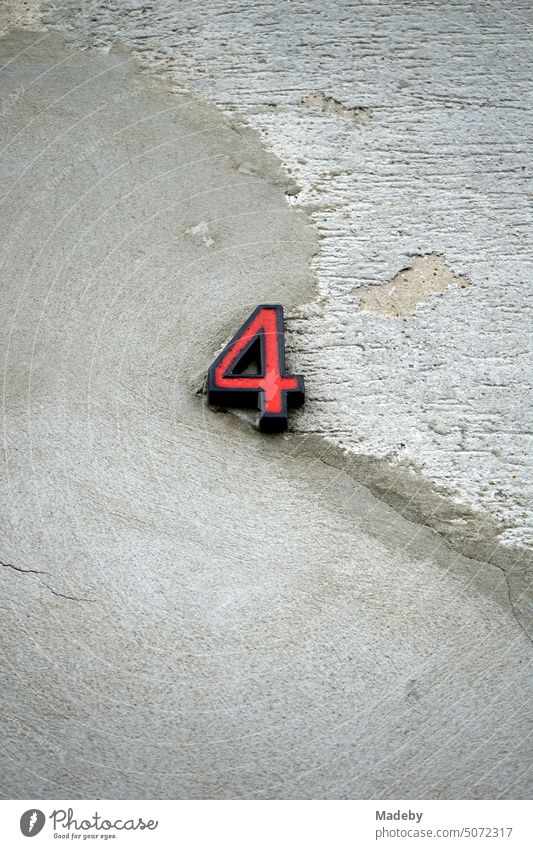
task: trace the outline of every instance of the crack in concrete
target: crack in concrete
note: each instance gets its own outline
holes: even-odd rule
[[[533,638],[529,633],[527,629],[522,622],[520,615],[516,607],[507,573],[504,567],[494,563],[489,564],[498,569],[503,573],[505,581],[506,589],[510,607],[510,610],[518,626],[527,638],[529,643],[533,645]],[[524,597],[525,593],[523,593],[520,598]],[[486,561],[476,561],[483,563]]]
[[[48,575],[49,573],[42,570],[30,569],[26,569],[4,561],[0,561],[0,566],[11,569],[19,573],[25,574]],[[61,593],[55,590],[47,584],[43,584],[46,588],[56,596],[67,600],[71,600],[83,602],[95,602],[97,599],[90,599],[72,596]]]
[[[31,574],[49,574],[41,570],[30,569],[26,569],[4,561],[0,561],[0,565],[6,568],[9,568],[20,573]]]
[[[52,592],[56,596],[68,600],[72,600],[80,602],[96,602],[96,599],[81,598],[60,593],[48,585],[45,585],[50,592]]]

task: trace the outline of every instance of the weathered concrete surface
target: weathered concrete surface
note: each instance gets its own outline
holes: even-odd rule
[[[409,522],[330,462],[314,436],[263,437],[236,417],[210,411],[195,391],[215,351],[259,300],[281,300],[289,311],[315,298],[309,260],[316,250],[316,232],[284,199],[291,187],[252,131],[188,96],[171,95],[164,81],[136,71],[127,51],[85,52],[52,33],[11,33],[0,42],[5,90],[24,92],[4,115],[2,154],[2,243],[3,485],[0,492],[2,607],[1,793],[9,797],[424,797],[520,797],[529,795],[528,701],[530,644],[511,604],[502,569],[462,557],[429,529]]]
[[[292,418],[295,431],[318,436],[329,463],[347,469],[407,516],[433,526],[466,555],[489,560],[506,569],[516,606],[524,620],[532,617],[524,596],[530,584],[525,561],[533,540],[531,442],[532,379],[530,333],[532,323],[529,176],[531,122],[530,3],[497,0],[488,4],[409,0],[371,4],[274,0],[258,3],[230,0],[214,2],[155,0],[147,6],[128,0],[74,0],[58,5],[47,0],[37,18],[41,24],[71,32],[79,45],[129,44],[147,67],[168,78],[178,91],[196,90],[256,129],[298,182],[286,199],[310,212],[322,238],[315,262],[320,299],[293,314],[294,363],[307,379],[307,406]],[[452,273],[469,280],[469,288],[447,287],[440,296],[418,304],[413,315],[393,318],[358,309],[357,289],[384,288],[417,258],[440,255]]]

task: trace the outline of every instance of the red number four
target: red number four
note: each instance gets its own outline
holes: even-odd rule
[[[260,410],[259,426],[263,432],[278,432],[287,429],[288,406],[302,405],[304,399],[304,377],[285,373],[285,359],[283,309],[280,305],[260,305],[253,312],[234,337],[212,364],[208,373],[208,403],[228,407],[256,407]],[[254,362],[258,364],[257,371],[248,371]]]

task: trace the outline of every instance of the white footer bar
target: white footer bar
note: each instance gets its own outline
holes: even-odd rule
[[[310,849],[356,849],[367,847],[434,847],[533,847],[531,803],[526,801],[215,801],[204,800],[190,801],[44,800],[0,801],[0,842],[5,847],[62,845],[136,847],[184,847],[190,849]]]

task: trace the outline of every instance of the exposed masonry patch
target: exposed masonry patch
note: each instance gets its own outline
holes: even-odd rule
[[[364,125],[369,123],[372,117],[372,110],[367,107],[347,107],[338,100],[321,92],[317,92],[309,95],[302,99],[300,105],[323,113],[324,114],[339,117],[345,120],[351,121],[358,125]]]
[[[411,265],[398,272],[388,284],[380,286],[375,284],[354,289],[352,293],[359,301],[360,310],[369,313],[399,318],[415,314],[417,305],[427,301],[434,296],[441,294],[449,287],[467,289],[470,285],[468,278],[456,274],[447,266],[443,256],[435,253],[413,258]]]

